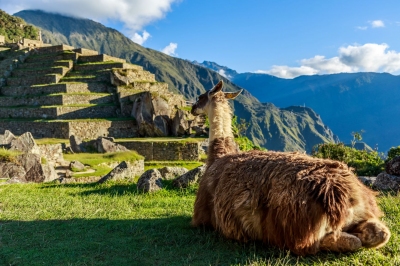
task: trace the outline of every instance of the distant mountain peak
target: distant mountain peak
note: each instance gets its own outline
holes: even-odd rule
[[[210,61],[204,61],[201,63],[200,63],[197,61],[192,61],[193,64],[205,67],[212,70],[216,72],[222,76],[230,80],[231,80],[237,75],[238,75],[237,71],[236,71],[225,66],[222,66],[214,62]]]

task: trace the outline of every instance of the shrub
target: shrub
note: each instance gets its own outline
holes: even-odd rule
[[[365,150],[359,150],[346,146],[342,143],[337,144],[331,143],[324,144],[320,144],[312,150],[312,156],[319,158],[331,159],[343,162],[347,164],[351,167],[355,169],[356,174],[360,176],[373,176],[378,174],[384,170],[384,162],[381,157],[379,153],[375,151],[369,152]]]
[[[396,147],[392,147],[388,152],[386,161],[385,161],[386,163],[393,159],[394,157],[399,156],[400,156],[400,146]]]

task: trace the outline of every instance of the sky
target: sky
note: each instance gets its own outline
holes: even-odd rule
[[[375,0],[333,0],[329,1],[293,0],[201,0],[50,0],[0,0],[0,8],[10,14],[27,9],[37,9],[91,19],[118,30],[142,46],[160,51],[172,56],[193,61],[212,61],[235,70],[240,73],[247,72],[265,73],[284,78],[292,78],[303,75],[362,72],[387,72],[396,75],[400,75],[400,0]]]

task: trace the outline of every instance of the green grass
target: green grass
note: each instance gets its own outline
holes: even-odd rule
[[[326,252],[302,258],[257,242],[241,243],[226,239],[216,232],[190,226],[196,187],[180,190],[171,188],[170,183],[165,183],[166,189],[152,194],[144,194],[137,191],[136,185],[125,181],[100,184],[69,184],[65,185],[51,184],[0,185],[0,246],[0,265],[223,265],[400,265],[400,197],[389,195],[381,195],[379,199],[380,205],[385,213],[385,220],[391,229],[392,237],[389,243],[380,250],[365,249],[349,254],[337,254]]]
[[[73,177],[78,177],[99,176],[103,176],[110,172],[112,168],[107,166],[107,164],[124,161],[131,162],[144,159],[145,158],[134,151],[126,151],[127,152],[104,153],[106,154],[98,153],[87,153],[67,154],[62,155],[66,161],[71,161],[75,160],[89,166],[96,171],[92,173],[74,174],[73,173]]]
[[[8,150],[1,147],[0,148],[0,162],[16,162],[15,157],[22,153],[20,153],[20,152]]]
[[[125,138],[115,139],[115,142],[127,142],[134,141],[143,142],[147,142],[154,141],[152,142],[163,141],[177,141],[193,143],[203,141],[206,139],[204,138],[190,138],[172,137],[155,137],[151,138]]]
[[[175,167],[183,167],[189,169],[187,170],[191,170],[202,165],[203,165],[203,163],[198,161],[145,161],[145,171],[150,169],[157,168],[162,168],[166,166]]]
[[[63,144],[61,143],[69,144],[69,139],[65,139],[49,138],[43,138],[41,139],[35,139],[36,144],[40,145],[51,144]]]

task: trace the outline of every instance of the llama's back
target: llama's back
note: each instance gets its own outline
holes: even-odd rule
[[[340,230],[345,224],[349,209],[357,193],[355,186],[359,186],[359,181],[345,164],[339,162],[314,158],[297,153],[267,152],[254,151],[246,153],[231,154],[217,160],[207,169],[199,188],[203,194],[208,194],[209,201],[206,205],[212,206],[210,222],[227,237],[243,241],[258,239],[274,244],[282,248],[286,247],[299,254],[306,253],[313,253],[317,251],[319,239],[329,230],[335,231]]]

